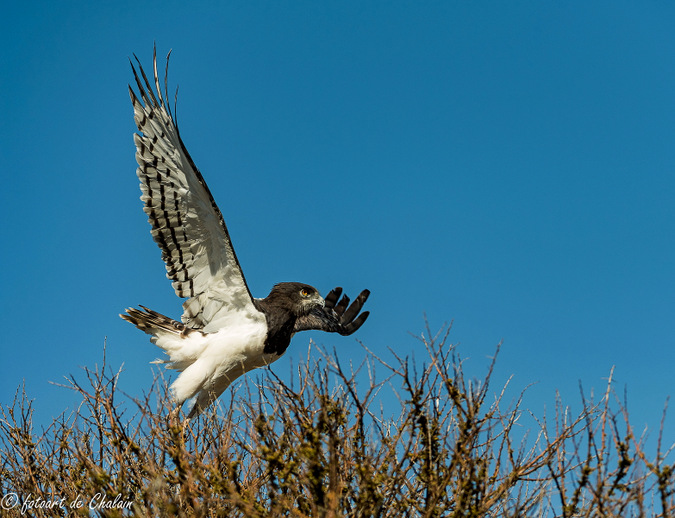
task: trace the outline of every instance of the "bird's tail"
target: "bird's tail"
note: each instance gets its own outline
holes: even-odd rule
[[[166,333],[185,337],[194,332],[200,332],[197,330],[189,328],[184,324],[141,305],[142,309],[132,308],[125,309],[126,314],[120,314],[121,318],[131,323],[141,330],[148,334],[155,336]]]
[[[152,336],[150,341],[165,351],[169,356],[168,360],[155,360],[151,363],[165,364],[167,368],[182,371],[192,364],[199,356],[205,345],[205,335],[201,330],[188,327],[184,324],[140,305],[142,309],[130,308],[126,309],[126,314],[121,314],[120,317],[133,324],[139,329]]]

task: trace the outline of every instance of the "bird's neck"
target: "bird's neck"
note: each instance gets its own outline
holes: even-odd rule
[[[289,308],[280,307],[276,305],[272,308],[270,302],[266,299],[256,300],[258,308],[265,314],[268,329],[264,347],[264,353],[269,354],[277,354],[280,356],[285,352],[289,345],[292,338],[297,317]]]
[[[265,342],[264,349],[264,353],[274,353],[280,356],[284,353],[290,344],[295,324],[295,318],[275,326],[269,326]]]

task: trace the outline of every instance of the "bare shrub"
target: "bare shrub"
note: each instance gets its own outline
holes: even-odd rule
[[[474,517],[559,516],[671,516],[674,511],[673,465],[666,462],[669,451],[662,450],[662,429],[654,460],[645,454],[644,437],[637,437],[624,406],[613,392],[611,379],[601,400],[596,403],[582,395],[582,412],[573,416],[558,397],[553,421],[533,416],[534,429],[527,435],[518,422],[529,415],[522,407],[522,394],[506,405],[505,396],[508,384],[494,391],[490,385],[499,346],[485,376],[479,382],[466,377],[458,351],[448,342],[448,328],[433,337],[427,328],[424,362],[392,355],[394,361],[386,361],[365,350],[362,364],[344,366],[338,355],[310,345],[308,358],[297,366],[291,382],[285,382],[268,369],[259,371],[258,380],[250,375],[207,413],[193,422],[185,422],[171,408],[164,380],[159,373],[147,394],[133,399],[116,390],[121,371],[113,372],[104,362],[100,368],[84,369],[84,382],[69,378],[69,387],[81,395],[82,403],[73,413],[62,415],[39,433],[34,428],[32,403],[20,388],[11,404],[0,407],[0,487],[4,515],[12,516],[262,516],[451,516]]]

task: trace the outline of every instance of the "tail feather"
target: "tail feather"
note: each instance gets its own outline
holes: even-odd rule
[[[165,364],[165,368],[183,371],[193,364],[203,351],[205,344],[205,335],[201,330],[190,328],[181,322],[172,319],[155,311],[151,310],[144,306],[139,306],[143,309],[131,308],[126,309],[126,314],[120,314],[121,318],[133,324],[138,328],[151,336],[150,341],[162,349],[169,355],[169,359],[157,359],[150,363]]]
[[[198,330],[189,328],[181,322],[177,321],[141,305],[142,310],[135,308],[129,308],[125,310],[127,314],[120,314],[121,318],[131,323],[141,330],[148,334],[155,335],[161,331],[185,337],[194,332],[201,332]]]

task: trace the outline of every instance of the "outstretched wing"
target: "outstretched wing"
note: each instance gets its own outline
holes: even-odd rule
[[[360,328],[369,316],[369,311],[360,313],[362,308],[370,294],[369,290],[363,290],[353,303],[349,305],[350,298],[345,295],[338,301],[342,292],[342,287],[335,287],[325,298],[325,306],[321,308],[316,308],[308,315],[298,318],[294,328],[294,332],[306,330],[318,330],[338,333],[342,335],[350,335]]]
[[[265,318],[256,309],[235,253],[223,218],[203,178],[181,140],[175,119],[165,100],[167,96],[168,54],[165,75],[164,98],[160,87],[155,49],[153,55],[154,77],[154,91],[137,57],[139,74],[131,62],[141,101],[129,85],[129,91],[134,110],[134,118],[141,135],[135,134],[137,173],[141,186],[144,208],[152,228],[152,236],[161,249],[167,272],[177,295],[184,298],[182,321],[190,328],[205,328],[206,332],[221,326],[224,319],[240,310]]]

